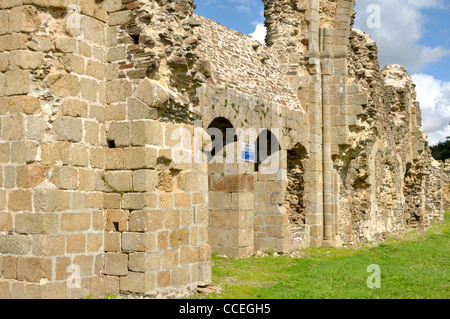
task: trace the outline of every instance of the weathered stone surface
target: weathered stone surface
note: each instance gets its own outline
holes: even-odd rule
[[[6,96],[11,95],[15,95],[26,94],[30,92],[31,88],[31,84],[29,76],[29,71],[23,70],[17,70],[15,71],[9,71],[5,73],[4,80],[4,93]]]
[[[147,105],[151,107],[160,108],[164,108],[169,99],[169,94],[167,90],[162,87],[160,83],[149,79],[145,79],[135,91],[134,96],[143,102]]]
[[[352,28],[354,1],[314,1],[264,0],[267,32],[266,45],[193,13],[195,1],[82,0],[74,8],[72,0],[2,0],[0,6],[0,276],[8,282],[0,282],[0,297],[53,297],[74,298],[120,294],[186,297],[198,283],[206,291],[211,279],[211,253],[243,257],[269,249],[281,252],[312,246],[357,246],[363,240],[376,241],[411,228],[426,229],[432,221],[440,221],[448,190],[448,164],[433,161],[421,124],[422,118],[411,77],[402,66],[390,65],[380,70],[376,43],[366,34]],[[224,132],[231,127],[246,138],[211,151],[208,145],[218,138],[208,127]],[[256,163],[233,160],[244,155],[237,146],[252,144],[255,137]],[[82,288],[67,287],[71,264],[80,266]]]

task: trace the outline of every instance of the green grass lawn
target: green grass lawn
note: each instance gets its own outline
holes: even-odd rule
[[[223,289],[221,293],[213,293],[206,295],[198,295],[197,298],[226,299],[230,298],[237,299],[320,299],[324,298],[343,299],[349,298],[356,299],[376,298],[385,299],[392,298],[401,299],[414,298],[421,299],[434,298],[445,299],[450,298],[450,287],[447,273],[450,263],[450,212],[446,212],[444,223],[434,223],[427,232],[412,231],[400,236],[390,238],[377,246],[365,245],[360,248],[310,248],[302,250],[306,255],[302,258],[274,257],[226,258],[213,255],[214,265],[212,271],[214,283]],[[380,288],[368,288],[367,279],[374,272],[367,272],[367,266],[377,264],[381,268]]]

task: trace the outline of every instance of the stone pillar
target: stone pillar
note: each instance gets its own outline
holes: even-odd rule
[[[306,210],[306,224],[310,225],[311,246],[322,246],[323,238],[323,204],[324,200],[323,187],[323,143],[322,136],[323,114],[321,98],[322,92],[322,87],[320,73],[320,62],[319,58],[320,54],[319,41],[319,6],[318,1],[310,0],[308,9],[305,13],[309,23],[308,35],[309,43],[309,71],[310,75],[309,82],[309,110],[310,138],[311,143],[310,148],[310,159],[305,174],[305,194],[308,198]]]
[[[334,236],[334,228],[332,180],[332,173],[331,144],[331,85],[332,87],[330,59],[331,52],[332,30],[327,28],[320,28],[320,35],[321,64],[322,86],[322,111],[323,121],[322,128],[323,158],[323,181],[324,225],[324,245],[332,245]]]
[[[223,163],[208,163],[209,181],[209,243],[212,247],[213,251],[219,254],[234,257],[244,257],[250,255],[254,250],[254,181],[253,168],[254,164],[249,162],[237,162],[238,154],[234,152],[235,160],[228,163],[226,157],[231,155],[227,154],[225,157],[222,149],[214,158],[223,157]],[[228,150],[232,147],[237,150],[237,142],[226,146]]]

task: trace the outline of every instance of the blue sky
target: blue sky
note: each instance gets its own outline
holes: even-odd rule
[[[413,79],[421,106],[423,117],[423,127],[429,137],[430,144],[435,144],[450,135],[450,0],[357,0],[356,8],[357,12],[355,27],[369,34],[378,43],[381,68],[386,64],[399,64],[406,67]],[[197,7],[195,13],[214,20],[232,29],[252,36],[260,41],[264,41],[265,30],[263,26],[263,4],[261,0],[195,0]],[[367,21],[375,11],[367,11],[371,4],[376,4],[379,9],[380,26],[376,28],[369,28]]]

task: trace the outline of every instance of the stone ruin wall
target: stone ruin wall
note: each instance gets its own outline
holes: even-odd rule
[[[137,1],[84,1],[8,0],[1,2],[0,20],[1,82],[2,162],[1,168],[0,259],[1,271],[0,294],[2,298],[28,297],[75,298],[119,293],[190,292],[189,287],[210,280],[209,248],[206,244],[207,230],[204,221],[207,216],[207,178],[202,166],[177,165],[171,161],[171,131],[187,125],[196,115],[187,105],[195,80],[181,72],[187,68],[187,60],[195,43],[191,30],[192,1],[150,1],[142,11],[130,11],[142,5]],[[71,263],[81,268],[81,286],[70,289],[66,284]],[[151,33],[136,29],[137,21],[152,21]]]
[[[442,164],[443,166],[444,186],[443,190],[444,198],[444,210],[446,211],[450,211],[450,160],[448,159]]]
[[[442,219],[442,170],[432,159],[421,125],[419,104],[415,101],[414,85],[404,69],[394,65],[379,71],[376,44],[360,31],[351,29],[354,1],[264,0],[268,47],[205,18],[193,15],[193,0],[84,0],[1,0],[0,13],[0,298],[72,298],[124,294],[155,296],[185,296],[211,280],[210,250],[231,255],[250,255],[254,250],[274,249],[284,251],[298,247],[357,244],[364,239],[375,240],[410,227],[427,227],[431,221]],[[216,118],[228,118],[234,128],[280,128],[280,168],[273,176],[254,171],[254,165],[175,163],[171,152],[176,143],[170,138],[177,128],[186,128],[194,137],[194,121],[202,120],[203,130]],[[81,287],[68,287],[69,265],[80,265]],[[184,143],[192,158],[196,146]]]

